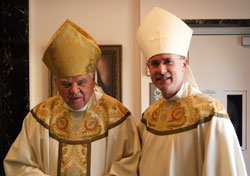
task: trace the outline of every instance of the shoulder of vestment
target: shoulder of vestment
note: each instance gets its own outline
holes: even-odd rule
[[[100,116],[101,120],[105,122],[107,126],[111,125],[124,118],[131,114],[129,110],[120,102],[114,98],[105,94],[103,94],[103,96],[93,105],[85,111],[84,112],[84,116]],[[60,117],[64,117],[68,116],[69,113],[70,115],[70,110],[66,109],[62,102],[62,101],[59,95],[57,95],[47,99],[36,106],[31,110],[32,115],[41,123],[45,126],[49,127],[50,124],[53,119],[59,119]]]
[[[142,122],[150,128],[157,130],[164,131],[177,129],[182,128],[186,128],[190,126],[196,127],[197,124],[209,121],[213,116],[228,118],[228,115],[223,105],[216,99],[208,95],[199,93],[179,99],[171,101],[167,101],[163,99],[158,100],[153,104],[143,113]]]
[[[31,111],[32,115],[41,123],[46,126],[49,126],[50,120],[53,114],[57,114],[57,113],[61,112],[63,106],[61,100],[60,96],[59,95],[55,95],[55,96],[49,98],[43,101],[34,107]]]
[[[101,115],[106,116],[106,119],[108,119],[108,125],[110,125],[122,119],[127,117],[127,116],[131,114],[130,112],[121,102],[114,98],[106,94],[102,94],[104,95],[98,100],[96,104],[91,107],[92,108],[97,112],[99,113],[97,114],[103,114]]]

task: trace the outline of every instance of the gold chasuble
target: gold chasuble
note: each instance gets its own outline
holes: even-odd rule
[[[168,100],[162,98],[150,106],[143,114],[141,121],[138,125],[139,134],[141,139],[142,151],[139,167],[139,173],[143,176],[223,176],[248,175],[245,168],[244,159],[241,150],[234,128],[224,107],[219,101],[207,95],[201,93],[192,87],[189,83],[185,82],[182,88],[175,96]]]
[[[171,134],[182,132],[196,128],[198,124],[204,123],[210,120],[215,115],[219,117],[229,118],[228,114],[221,103],[209,96],[204,94],[193,94],[195,95],[185,97],[174,101],[166,101],[161,99],[148,108],[143,115],[142,121],[147,127],[149,131],[158,135]]]
[[[138,134],[134,120],[128,109],[115,99],[105,94],[98,92],[94,92],[86,110],[80,111],[73,111],[68,109],[59,94],[44,101],[32,109],[30,113],[25,117],[22,130],[13,144],[4,161],[5,170],[6,176],[11,176],[15,175],[24,176],[79,176],[109,176],[113,175],[126,176],[137,176],[137,172],[140,153],[140,144]]]
[[[108,131],[109,129],[118,125],[127,118],[130,113],[122,104],[117,101],[112,101],[111,97],[103,95],[96,104],[92,106],[85,111],[80,112],[67,110],[62,103],[61,98],[58,96],[53,97],[35,107],[32,111],[33,116],[46,128],[48,128],[50,132],[50,136],[58,141],[59,141],[58,168],[58,175],[65,175],[77,173],[82,173],[82,175],[86,175],[90,170],[90,163],[91,159],[90,155],[91,149],[91,142],[98,140],[108,135]]]

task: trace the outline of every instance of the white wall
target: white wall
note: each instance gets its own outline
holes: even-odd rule
[[[29,35],[30,49],[30,108],[32,108],[41,101],[49,97],[49,79],[48,71],[42,60],[43,53],[48,42],[54,33],[63,22],[68,18],[73,21],[84,29],[95,39],[98,44],[122,44],[122,103],[130,109],[134,116],[139,117],[141,113],[140,82],[140,61],[139,52],[136,45],[135,38],[136,31],[139,24],[139,0],[71,0],[29,0],[29,26],[30,36]]]

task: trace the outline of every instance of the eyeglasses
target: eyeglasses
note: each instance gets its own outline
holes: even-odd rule
[[[162,62],[162,65],[164,65],[168,66],[173,65],[175,64],[177,60],[179,60],[183,59],[182,57],[180,58],[176,59],[178,58],[173,59],[175,58],[167,58],[159,60],[151,60],[148,62],[148,66],[151,67],[155,68],[158,67]]]

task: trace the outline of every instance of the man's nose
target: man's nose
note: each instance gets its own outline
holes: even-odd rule
[[[77,83],[74,82],[73,84],[72,82],[71,91],[73,94],[78,93],[78,89],[79,91]]]
[[[159,73],[164,74],[167,70],[167,65],[166,65],[161,62],[158,67],[157,69]]]

